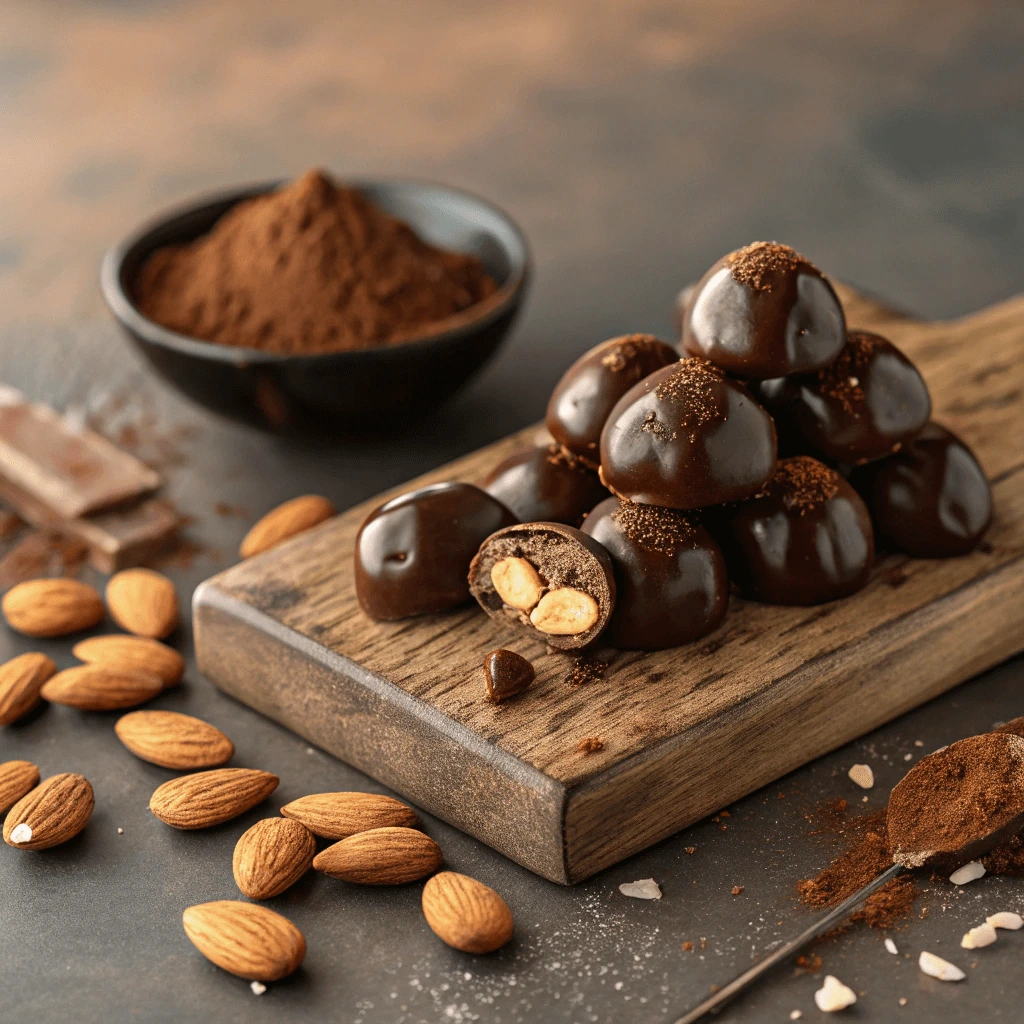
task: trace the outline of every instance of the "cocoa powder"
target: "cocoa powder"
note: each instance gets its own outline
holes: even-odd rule
[[[221,217],[209,234],[188,245],[158,248],[143,265],[134,286],[136,305],[145,316],[181,334],[225,345],[255,348],[282,354],[308,354],[375,347],[407,341],[492,294],[497,286],[475,256],[441,250],[422,241],[409,225],[385,213],[356,190],[337,186],[321,171],[314,170],[274,192],[241,202]]]

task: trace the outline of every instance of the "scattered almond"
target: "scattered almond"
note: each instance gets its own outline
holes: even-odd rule
[[[1002,911],[990,916],[986,918],[986,923],[997,929],[1014,930],[1018,930],[1024,927],[1024,920],[1018,913]]]
[[[962,937],[961,947],[965,949],[974,949],[983,948],[996,942],[998,936],[994,926],[987,922],[972,928]]]
[[[130,751],[141,759],[170,769],[187,770],[216,767],[229,761],[234,752],[233,744],[221,731],[212,725],[195,717],[175,712],[158,710],[146,710],[129,713],[120,718],[115,726],[116,735]]]
[[[981,861],[973,861],[964,865],[952,873],[949,877],[949,881],[955,885],[962,886],[979,879],[985,875],[986,870]]]
[[[228,972],[250,981],[274,981],[293,973],[301,964],[306,952],[306,942],[300,930],[287,919],[266,907],[237,901],[223,900],[192,906],[184,911],[182,919],[185,932],[192,943],[207,959]]]
[[[28,850],[46,849],[68,841],[82,831],[90,819],[94,806],[94,795],[91,785],[83,776],[73,773],[62,773],[46,779],[18,801],[9,811],[4,821],[3,838],[9,845]]]
[[[176,629],[179,619],[179,608],[176,590],[171,580],[162,574],[146,568],[134,568],[121,571],[111,577],[106,586],[106,601],[111,616],[115,622],[130,633],[154,639],[166,637]]]
[[[874,774],[872,768],[866,764],[855,764],[848,770],[848,777],[857,785],[865,789],[871,789],[874,785]]]
[[[242,893],[255,900],[268,899],[281,893],[301,878],[311,868],[316,852],[316,841],[308,829],[297,821],[280,817],[262,819],[246,831],[239,839],[234,850],[232,864],[235,881]]]
[[[647,900],[654,899],[661,899],[663,894],[657,882],[652,878],[648,878],[620,884],[619,891],[625,896]]]
[[[355,883],[373,885],[397,885],[417,880],[433,873],[439,868],[443,860],[442,852],[436,842],[420,831],[404,827],[385,827],[360,832],[338,842],[319,853],[313,861],[313,868],[332,877]]]
[[[512,938],[513,928],[512,914],[503,900],[493,889],[470,877],[446,870],[433,876],[425,884],[422,896],[422,910],[429,926],[448,945],[465,952],[479,954],[491,952],[506,944]]]
[[[46,578],[26,581],[11,588],[3,597],[2,608],[4,616],[11,627],[28,636],[40,638],[53,638],[91,628],[103,620],[105,612],[102,600],[94,588],[77,580],[61,578]]]
[[[281,814],[299,821],[316,835],[324,838],[338,840],[360,832],[385,827],[416,827],[419,823],[417,816],[407,805],[389,796],[358,792],[335,792],[309,795],[288,803],[281,808]]]
[[[71,652],[82,662],[105,664],[125,669],[139,670],[153,673],[161,678],[166,689],[179,683],[184,673],[184,660],[179,652],[157,640],[131,635],[112,634],[88,638],[77,643]]]
[[[253,525],[241,542],[239,554],[243,560],[268,550],[297,534],[309,529],[336,515],[335,505],[326,498],[316,495],[305,495],[287,501],[271,510]]]
[[[0,814],[4,814],[16,803],[39,783],[40,774],[37,766],[30,762],[22,760],[11,760],[0,764]]]
[[[108,711],[134,707],[151,699],[163,690],[163,681],[152,673],[117,668],[103,664],[80,665],[59,672],[44,683],[41,692],[43,698],[51,702],[89,711]]]
[[[279,781],[278,777],[268,772],[238,768],[220,768],[183,776],[164,783],[153,792],[149,805],[150,809],[160,820],[174,827],[187,830],[206,828],[234,818],[258,804],[277,788]]]
[[[919,958],[919,967],[922,972],[943,981],[950,981],[954,982],[964,980],[967,976],[960,968],[938,956],[927,951],[921,951]]]
[[[58,669],[52,659],[41,653],[29,652],[14,658],[0,666],[0,726],[7,725],[19,720],[40,703],[40,692],[43,685]]]
[[[857,995],[847,986],[832,975],[826,975],[822,988],[814,992],[814,999],[818,1009],[824,1012],[837,1012],[857,1002]]]

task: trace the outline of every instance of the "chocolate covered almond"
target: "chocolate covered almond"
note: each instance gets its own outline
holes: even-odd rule
[[[611,558],[598,542],[574,528],[558,523],[531,523],[508,527],[487,538],[472,562],[469,575],[470,590],[481,606],[493,619],[531,632],[551,646],[561,649],[578,649],[594,641],[607,626],[614,607],[616,590]]]

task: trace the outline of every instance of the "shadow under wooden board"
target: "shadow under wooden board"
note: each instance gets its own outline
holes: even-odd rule
[[[968,557],[939,561],[881,558],[866,589],[846,600],[811,608],[783,608],[732,599],[729,617],[717,633],[686,647],[658,653],[617,653],[602,677],[578,686],[567,680],[575,660],[496,623],[476,608],[393,623],[374,624],[360,612],[353,589],[353,537],[368,511],[386,497],[429,482],[457,479],[479,482],[496,462],[539,435],[535,426],[423,476],[209,580],[196,591],[194,608],[198,666],[217,686],[546,878],[568,884],[588,877],[885,722],[1024,648],[1024,295],[961,320],[937,323],[912,322],[844,288],[841,292],[850,326],[877,329],[905,349],[923,370],[932,390],[935,417],[961,435],[976,451],[995,489],[995,520],[982,546]],[[517,651],[536,664],[537,682],[525,696],[498,707],[483,700],[482,662],[499,645]],[[602,748],[586,754],[581,740],[599,738]]]

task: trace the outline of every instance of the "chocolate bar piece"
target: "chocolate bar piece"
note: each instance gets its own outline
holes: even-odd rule
[[[0,384],[0,476],[65,521],[136,499],[155,490],[161,484],[159,475],[133,456],[121,450],[97,433],[83,426],[80,430],[47,406],[30,403],[15,389]]]

